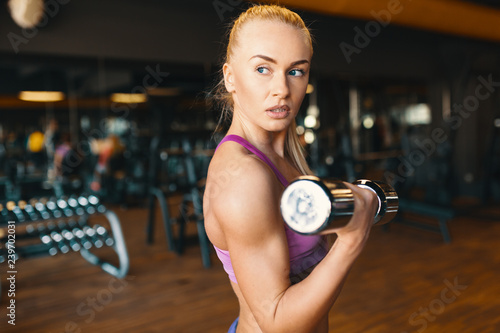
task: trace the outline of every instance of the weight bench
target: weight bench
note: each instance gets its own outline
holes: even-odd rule
[[[439,233],[441,234],[445,243],[450,243],[451,239],[447,223],[450,220],[456,216],[456,212],[453,208],[445,206],[400,198],[399,201],[399,208],[400,214],[396,217],[395,221],[402,224],[429,231]],[[438,219],[438,226],[427,225],[416,221],[401,218],[401,213],[406,213],[406,212],[433,218]]]

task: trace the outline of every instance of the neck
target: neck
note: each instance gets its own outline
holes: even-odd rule
[[[277,132],[272,132],[264,130],[251,125],[246,125],[233,119],[233,121],[227,133],[228,134],[233,134],[241,136],[264,153],[269,154],[274,154],[284,158],[285,145],[287,129]]]

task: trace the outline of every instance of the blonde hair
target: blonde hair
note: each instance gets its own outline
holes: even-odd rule
[[[257,20],[281,22],[296,28],[301,31],[310,47],[312,56],[313,51],[312,44],[313,44],[311,35],[302,18],[296,13],[286,8],[276,5],[254,5],[240,15],[234,22],[230,30],[224,63],[229,63],[238,44],[238,36],[244,25],[249,22]],[[286,137],[285,146],[285,154],[292,162],[294,166],[303,174],[313,174],[306,162],[303,148],[296,133],[296,124],[294,120],[289,127]],[[223,75],[213,91],[212,98],[222,110],[216,130],[221,131],[231,122],[233,110],[233,102],[231,94],[226,90]]]

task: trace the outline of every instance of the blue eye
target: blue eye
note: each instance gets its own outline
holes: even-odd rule
[[[263,74],[267,74],[269,71],[270,70],[264,67],[259,67],[256,69],[259,73]]]
[[[299,77],[304,75],[305,74],[303,70],[298,69],[294,69],[290,71],[289,74],[290,75]]]

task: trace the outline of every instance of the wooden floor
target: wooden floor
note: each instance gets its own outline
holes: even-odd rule
[[[16,327],[7,324],[6,310],[7,302],[5,265],[1,266],[3,290],[0,314],[0,332],[217,332],[226,332],[229,325],[237,315],[237,303],[221,265],[212,253],[213,268],[203,269],[197,244],[189,247],[184,255],[179,257],[167,251],[165,237],[159,221],[154,245],[145,245],[145,222],[147,214],[144,208],[115,209],[124,229],[131,261],[129,276],[121,283],[85,261],[77,253],[25,260],[17,263],[16,306]],[[468,218],[456,218],[449,225],[453,241],[445,245],[439,235],[396,224],[386,231],[379,227],[374,228],[367,247],[353,268],[341,295],[330,314],[331,332],[397,332],[454,332],[500,332],[500,222]],[[113,252],[101,251],[102,256],[112,258]]]

